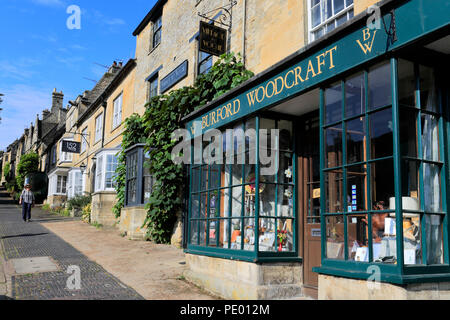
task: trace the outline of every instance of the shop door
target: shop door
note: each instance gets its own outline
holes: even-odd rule
[[[299,208],[301,211],[299,217],[303,216],[303,233],[304,283],[306,293],[313,296],[317,296],[318,276],[311,268],[320,266],[321,260],[321,236],[320,213],[320,147],[319,124],[319,116],[317,111],[302,119],[299,131],[299,144],[300,148],[299,168],[301,171],[299,185],[300,198]]]

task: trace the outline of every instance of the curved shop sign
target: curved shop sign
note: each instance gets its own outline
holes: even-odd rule
[[[223,104],[211,110],[192,121],[188,122],[187,127],[194,137],[202,134],[206,130],[220,127],[254,112],[286,99],[343,72],[381,55],[388,51],[399,47],[427,33],[449,24],[449,17],[443,13],[450,11],[450,3],[445,0],[435,0],[428,2],[426,6],[420,6],[421,0],[411,0],[395,10],[395,24],[397,39],[395,43],[389,47],[390,39],[384,28],[378,29],[365,26],[349,34],[326,48],[316,51],[303,60],[262,83],[255,86]],[[386,26],[391,25],[392,15],[387,13],[383,18]]]

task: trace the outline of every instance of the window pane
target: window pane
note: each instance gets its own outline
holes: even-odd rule
[[[277,248],[276,247],[277,239],[276,241],[275,224],[276,219],[262,218],[260,220],[259,247],[259,250],[262,252],[268,251],[275,252]]]
[[[392,113],[391,108],[389,108],[370,115],[369,120],[371,140],[371,158],[376,159],[384,157],[393,155],[393,132]]]
[[[403,205],[403,209],[410,210],[420,210],[420,206],[419,173],[420,163],[416,161],[403,161],[402,166],[402,181]],[[391,203],[392,209],[395,209],[395,205]]]
[[[279,149],[282,151],[292,151],[293,149],[293,124],[291,121],[281,120],[279,121],[278,122],[278,129],[280,130],[279,137]]]
[[[203,193],[201,194],[200,195],[200,218],[205,218],[207,214],[207,203],[208,199],[207,197],[207,193]]]
[[[338,83],[327,89],[325,89],[325,124],[336,122],[342,120],[342,94],[341,85],[342,84]]]
[[[343,212],[343,195],[342,191],[343,187],[343,180],[342,173],[335,171],[331,171],[333,172],[328,172],[324,173],[326,193],[326,203],[325,212],[332,213]]]
[[[348,244],[349,260],[364,262],[369,262],[368,239],[368,219],[367,214],[362,214],[360,215],[356,215],[348,216],[348,223],[347,227],[348,237]]]
[[[349,5],[353,4],[353,0],[346,0],[346,6],[351,6]]]
[[[218,220],[210,220],[208,223],[208,231],[209,235],[208,246],[212,247],[216,247],[217,245],[217,234]]]
[[[206,238],[207,228],[206,221],[202,220],[201,219],[200,224],[199,231],[200,245],[205,246],[206,244]]]
[[[243,206],[242,199],[242,187],[235,187],[233,188],[232,189],[232,203],[231,212],[233,217],[238,217],[242,216],[242,204]]]
[[[437,215],[425,215],[425,222],[427,253],[427,264],[443,264],[443,230],[442,217]]]
[[[352,163],[365,161],[367,160],[366,151],[366,130],[365,117],[361,117],[354,120],[348,121],[346,124],[346,129],[347,151],[347,163]]]
[[[278,185],[277,206],[277,216],[286,217],[292,217],[294,216],[293,207],[294,194],[293,186]]]
[[[380,262],[388,264],[396,264],[397,251],[396,250],[397,246],[396,233],[396,228],[395,217],[390,215],[389,213],[383,213],[381,214],[375,214],[371,215],[372,219],[372,230],[373,252],[373,258],[374,262]]]
[[[293,224],[293,220],[291,219],[278,219],[277,238],[277,246],[278,252],[290,252],[294,251]]]
[[[260,216],[275,216],[276,212],[275,211],[275,203],[276,185],[272,184],[260,184],[260,205],[259,209],[260,211]]]
[[[381,66],[377,67],[370,71],[368,75],[369,95],[369,109],[373,110],[377,108],[392,104],[391,80],[390,63],[386,63]]]
[[[336,20],[336,27],[340,26],[341,25],[347,21],[348,20],[347,18],[347,14],[344,14],[342,15],[338,18]]]
[[[290,183],[290,184],[294,183],[294,179],[293,160],[293,155],[294,154],[290,153],[281,152],[280,155],[279,162],[278,179],[278,183]]]
[[[394,173],[393,160],[385,160],[381,161],[377,161],[370,164],[371,168],[371,181],[370,179],[371,187],[371,210],[388,210],[390,201],[391,198],[395,197],[394,180]]]
[[[344,260],[345,255],[345,251],[344,247],[345,243],[344,236],[344,220],[343,216],[339,215],[340,216],[330,216],[326,217],[326,257],[330,259],[335,259]]]
[[[242,235],[241,237],[242,223],[242,219],[232,219],[231,222],[232,226],[231,245],[231,249],[239,250],[241,249]]]
[[[400,108],[400,142],[401,154],[404,156],[414,157],[418,157],[418,143],[417,139],[418,133],[417,122],[417,118],[418,112],[412,109],[408,108]]]
[[[322,0],[322,22],[329,18],[333,15],[332,4],[332,0]]]
[[[228,248],[229,246],[229,233],[228,233],[230,225],[229,221],[231,221],[227,219],[225,220],[219,220],[219,247],[224,248]]]
[[[404,262],[405,265],[409,265],[422,264],[421,236],[420,216],[419,214],[403,213],[403,222]]]
[[[342,165],[342,125],[339,125],[325,129],[325,164],[328,168]]]
[[[191,218],[198,218],[199,216],[199,203],[200,195],[196,194],[191,196]]]
[[[209,208],[209,218],[217,217],[220,212],[220,202],[218,196],[218,192],[216,189],[215,191],[211,191],[209,197],[210,195]]]
[[[153,189],[154,184],[154,180],[152,176],[144,176],[143,186],[144,190],[143,195],[144,199],[143,202],[145,203],[149,202]]]
[[[438,118],[432,115],[422,114],[421,118],[422,132],[422,138],[423,158],[429,160],[436,161],[440,161],[440,152],[439,147],[440,143],[439,134],[439,125]]]
[[[423,174],[424,184],[424,198],[425,210],[429,212],[442,212],[441,186],[441,181],[440,174],[441,170],[440,166],[425,163],[423,164],[424,170]]]
[[[196,192],[200,190],[199,188],[200,186],[200,172],[201,168],[199,167],[194,167],[196,168],[192,168],[192,184],[191,182],[192,188],[192,192]]]
[[[204,165],[201,168],[201,191],[204,191],[208,189],[208,166]]]
[[[439,110],[434,77],[434,73],[433,69],[425,66],[419,66],[420,80],[420,85],[421,107],[428,111],[439,112]]]
[[[311,23],[313,28],[317,26],[321,23],[320,10],[320,5],[318,5],[312,8],[311,17],[312,21]]]
[[[346,100],[346,117],[350,117],[364,113],[365,109],[365,85],[364,74],[361,74],[349,79],[345,82]]]
[[[254,225],[255,227],[255,219],[244,219],[244,250],[248,251],[252,251],[254,250],[255,240]]]
[[[334,4],[334,14],[336,14],[342,10],[344,9],[345,5],[344,0],[333,0]]]
[[[217,165],[215,164],[210,166],[211,170],[211,179],[209,189],[219,188],[220,187],[221,173],[221,165]]]
[[[348,212],[359,211],[367,211],[366,196],[367,174],[365,165],[358,165],[356,166],[352,166],[347,168],[347,203],[348,207],[347,210]]]
[[[415,107],[416,105],[415,93],[416,87],[416,81],[414,71],[414,64],[410,62],[405,60],[399,59],[398,68],[398,86],[399,104],[402,106],[408,106]]]
[[[199,234],[198,221],[194,220],[196,221],[191,221],[190,228],[190,243],[196,245],[198,244],[199,236]]]

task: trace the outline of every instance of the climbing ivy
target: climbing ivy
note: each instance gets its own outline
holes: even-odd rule
[[[127,119],[120,153],[118,159],[119,164],[116,171],[117,193],[117,202],[113,209],[116,217],[120,217],[120,212],[123,207],[125,198],[126,170],[125,163],[126,159],[125,150],[137,143],[146,143],[145,149],[149,154],[149,161],[145,164],[156,181],[153,187],[150,199],[146,205],[147,213],[144,225],[147,229],[147,238],[158,243],[168,243],[182,203],[182,191],[184,179],[182,165],[177,165],[172,161],[171,152],[177,142],[171,139],[171,134],[176,130],[182,127],[181,119],[196,109],[201,107],[252,77],[253,73],[246,70],[239,54],[237,56],[232,53],[222,55],[207,74],[198,76],[193,86],[186,86],[166,94],[153,97],[146,106],[146,110],[142,118],[135,114]]]
[[[125,129],[123,134],[123,138],[121,146],[121,150],[118,155],[118,166],[116,170],[114,180],[116,183],[117,201],[113,208],[113,213],[115,214],[116,218],[120,217],[121,211],[124,205],[125,199],[126,173],[126,157],[125,150],[126,150],[136,144],[141,143],[145,143],[145,130],[143,120],[138,114],[134,114],[126,119],[125,124]]]
[[[181,119],[196,109],[201,107],[252,77],[253,73],[245,69],[239,54],[237,56],[232,53],[223,55],[213,66],[208,73],[198,77],[193,86],[187,86],[163,95],[153,97],[147,105],[143,119],[146,132],[146,149],[149,153],[150,158],[147,164],[151,173],[156,181],[150,199],[146,206],[148,211],[144,225],[147,229],[148,238],[158,243],[169,243],[177,214],[181,209],[182,202],[183,174],[183,167],[174,163],[171,156],[171,151],[178,142],[171,139],[171,134],[177,129],[182,127]]]
[[[17,185],[19,188],[23,188],[25,181],[25,179],[28,174],[38,172],[39,166],[39,155],[35,153],[30,153],[22,156],[17,167],[17,174],[16,181]]]

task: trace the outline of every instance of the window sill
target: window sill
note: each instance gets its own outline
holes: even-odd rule
[[[111,134],[118,130],[118,129],[122,127],[123,122],[121,122],[121,123],[112,128],[110,132]]]
[[[152,54],[160,45],[162,43],[158,43],[156,46],[149,50],[148,55]]]

